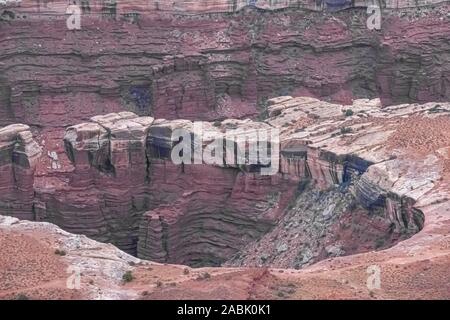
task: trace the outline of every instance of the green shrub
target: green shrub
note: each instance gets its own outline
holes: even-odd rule
[[[354,114],[353,110],[349,109],[345,110],[343,110],[344,113],[346,117],[351,116],[355,115]]]
[[[123,281],[126,282],[130,282],[134,279],[133,275],[131,271],[128,271],[124,273],[122,277]]]

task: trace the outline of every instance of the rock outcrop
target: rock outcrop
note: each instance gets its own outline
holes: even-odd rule
[[[151,286],[146,298],[182,297],[192,293],[198,298],[333,297],[333,285],[345,278],[341,298],[361,295],[361,271],[375,264],[392,280],[392,266],[408,265],[412,269],[396,280],[404,292],[387,284],[380,297],[420,297],[420,286],[409,281],[420,272],[433,288],[425,292],[437,297],[448,297],[448,271],[450,167],[450,104],[450,88],[449,5],[438,1],[386,1],[381,30],[368,30],[365,5],[356,1],[353,9],[349,2],[255,1],[249,9],[243,1],[173,1],[84,3],[81,30],[67,30],[66,2],[50,2],[0,3],[0,126],[0,179],[0,213],[24,219],[53,222],[66,232],[46,223],[22,222],[12,218],[0,218],[2,279],[0,297],[12,298],[28,285],[38,297],[42,286],[68,298],[81,297],[61,287],[68,261],[94,275],[104,268],[100,286],[92,286],[91,279],[83,284],[89,298],[136,298],[137,290]],[[154,283],[153,266],[86,237],[112,244],[135,256],[160,262],[201,266],[266,267],[262,269],[217,268],[210,285],[199,284],[179,267],[167,266],[176,276],[176,286]],[[235,152],[252,145],[252,138],[241,146],[232,140],[237,136],[260,137],[258,131],[280,131],[280,141],[270,141],[268,152],[277,156],[266,163],[248,160],[238,164]],[[16,249],[37,254],[17,260],[34,267],[14,279]],[[172,134],[182,128],[192,140],[193,154],[179,153],[182,140]],[[136,271],[139,282],[124,288],[120,280],[126,270]],[[268,267],[305,268],[284,278]],[[69,251],[68,258],[55,257],[49,242]],[[195,149],[207,154],[210,161],[195,163]],[[318,281],[331,291],[316,293]],[[276,169],[273,175],[261,174],[268,166]],[[39,274],[41,260],[51,267]],[[81,250],[82,259],[74,258],[71,252]],[[419,10],[410,6],[436,4]],[[301,294],[292,288],[301,283]],[[104,295],[96,290],[109,287]],[[175,162],[174,152],[183,160]],[[53,271],[57,279],[50,285]],[[223,148],[230,141],[232,149]]]
[[[402,105],[382,109],[378,100],[359,100],[351,107],[339,106],[320,102],[316,99],[282,97],[270,100],[268,123],[282,128],[281,172],[300,181],[311,181],[315,187],[325,191],[319,194],[302,192],[277,227],[260,240],[250,244],[227,264],[232,265],[268,265],[282,267],[300,267],[329,256],[345,254],[349,251],[355,252],[385,247],[422,229],[427,218],[420,203],[427,203],[436,195],[440,200],[435,199],[436,203],[448,201],[441,190],[448,188],[447,179],[448,165],[445,159],[449,146],[448,129],[444,129],[449,120],[449,105],[432,103],[421,105]],[[321,199],[322,205],[307,205],[311,199]],[[349,193],[350,199],[342,200],[344,190]],[[399,136],[409,142],[399,144]]]
[[[389,247],[423,229],[426,215],[420,205],[437,188],[445,188],[448,140],[446,136],[449,107],[448,103],[416,105],[401,105],[382,109],[379,100],[358,100],[350,107],[323,102],[313,98],[294,98],[286,96],[269,100],[268,119],[262,122],[247,120],[228,120],[212,123],[157,119],[141,117],[129,112],[93,117],[90,122],[68,127],[64,141],[67,158],[59,157],[56,171],[49,167],[47,174],[35,173],[33,205],[34,219],[52,222],[69,231],[87,235],[102,242],[111,242],[127,252],[152,260],[200,266],[221,264],[238,254],[239,258],[229,262],[235,265],[278,265],[284,267],[302,267],[327,257]],[[280,130],[279,158],[271,164],[275,169],[274,175],[261,175],[266,166],[256,162],[237,163],[236,153],[225,149],[225,154],[211,162],[212,155],[232,141],[232,150],[239,151],[241,147],[250,148],[252,139],[241,145],[234,137],[249,137],[260,131]],[[310,252],[307,258],[285,260],[282,253],[266,259],[268,249],[285,253],[288,238],[301,232],[303,236],[294,238],[299,255],[304,256],[306,246]],[[181,139],[174,133],[181,128],[193,140],[185,143],[192,149],[177,163],[172,154],[180,151]],[[403,134],[413,135],[413,142],[404,146],[395,144]],[[195,163],[195,149],[203,152],[203,162]],[[411,123],[422,123],[414,132],[403,132],[406,123],[408,128],[415,128]],[[420,131],[435,127],[430,139]],[[319,199],[323,205],[305,205],[312,199]],[[273,142],[270,149],[273,154],[279,150]],[[305,187],[308,182],[313,189],[310,195]],[[323,211],[322,220],[315,216]],[[224,145],[216,145],[218,138]]]
[[[2,253],[0,259],[0,299],[90,299],[94,300],[101,299],[134,299],[138,297],[137,292],[123,290],[123,275],[135,265],[142,263],[139,259],[129,255],[109,244],[100,243],[81,235],[71,234],[50,223],[23,221],[10,217],[0,216],[0,242]]]
[[[22,219],[35,220],[33,204],[34,200],[34,175],[37,162],[41,154],[41,149],[33,139],[29,126],[17,124],[8,126],[0,129],[0,211],[4,214],[12,215]]]
[[[155,120],[150,117],[140,117],[128,112],[93,117],[90,122],[69,127],[66,131],[64,142],[67,159],[59,155],[58,170],[49,168],[49,174],[37,174],[35,186],[35,219],[52,222],[71,232],[82,234],[103,242],[111,242],[127,252],[158,261],[181,263],[193,265],[219,265],[227,259],[248,242],[256,239],[273,227],[293,193],[296,184],[283,180],[278,176],[261,176],[246,166],[237,166],[230,163],[219,165],[200,164],[196,165],[174,164],[170,156],[172,149],[179,141],[172,141],[172,130],[185,128],[191,132],[194,124],[187,120]],[[247,129],[268,128],[268,124],[234,120],[227,120],[222,123],[223,129],[210,123],[203,123],[206,133],[209,128],[211,135],[221,135],[225,127],[234,128],[230,132],[236,135],[245,134]],[[212,137],[204,141],[205,148]]]

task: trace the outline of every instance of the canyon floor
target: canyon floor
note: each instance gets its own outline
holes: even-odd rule
[[[159,264],[137,259],[121,252],[112,246],[99,243],[80,236],[69,234],[50,224],[20,221],[2,216],[0,227],[2,253],[0,257],[1,279],[0,298],[5,299],[426,299],[450,299],[448,272],[450,265],[450,226],[436,228],[436,233],[417,236],[388,250],[326,260],[302,270],[263,268],[206,268],[194,269],[178,265]],[[379,266],[381,271],[381,289],[369,290],[367,286],[367,268],[373,265]],[[80,288],[72,290],[66,287],[70,277],[76,269],[72,266],[78,266],[81,272]],[[127,271],[131,271],[134,279],[127,283],[122,280],[122,275]],[[66,252],[65,256],[56,255],[54,250],[63,248]]]

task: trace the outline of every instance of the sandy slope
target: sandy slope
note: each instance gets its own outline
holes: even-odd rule
[[[447,273],[450,266],[450,219],[442,219],[427,224],[422,232],[388,250],[326,260],[302,270],[290,270],[255,268],[214,268],[192,269],[182,266],[156,264],[136,259],[125,254],[110,245],[98,243],[85,237],[69,234],[50,224],[24,221],[4,217],[0,218],[0,246],[2,250],[0,257],[0,298],[5,299],[17,299],[25,296],[31,299],[430,299],[450,299],[450,278]],[[67,269],[69,265],[81,267],[81,289],[67,289]],[[367,268],[372,265],[378,265],[381,271],[381,288],[369,290],[367,286]],[[129,269],[135,279],[128,283],[122,282],[121,277]],[[57,248],[66,250],[65,257],[54,253]]]

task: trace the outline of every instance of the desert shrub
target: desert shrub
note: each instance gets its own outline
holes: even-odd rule
[[[123,274],[122,278],[124,282],[130,282],[134,279],[133,275],[131,271],[127,271]]]
[[[65,256],[66,255],[66,251],[57,249],[55,250],[55,254],[62,256]]]
[[[379,238],[379,240],[378,238],[375,242],[375,248],[377,249],[383,247],[385,243],[384,239]]]
[[[15,298],[15,300],[30,300],[30,298],[25,294],[22,293],[18,294]]]
[[[354,114],[353,110],[349,109],[345,110],[343,110],[344,113],[346,117],[351,116],[355,115]]]
[[[353,129],[348,127],[342,127],[340,130],[341,134],[345,134],[350,133],[354,130]]]

